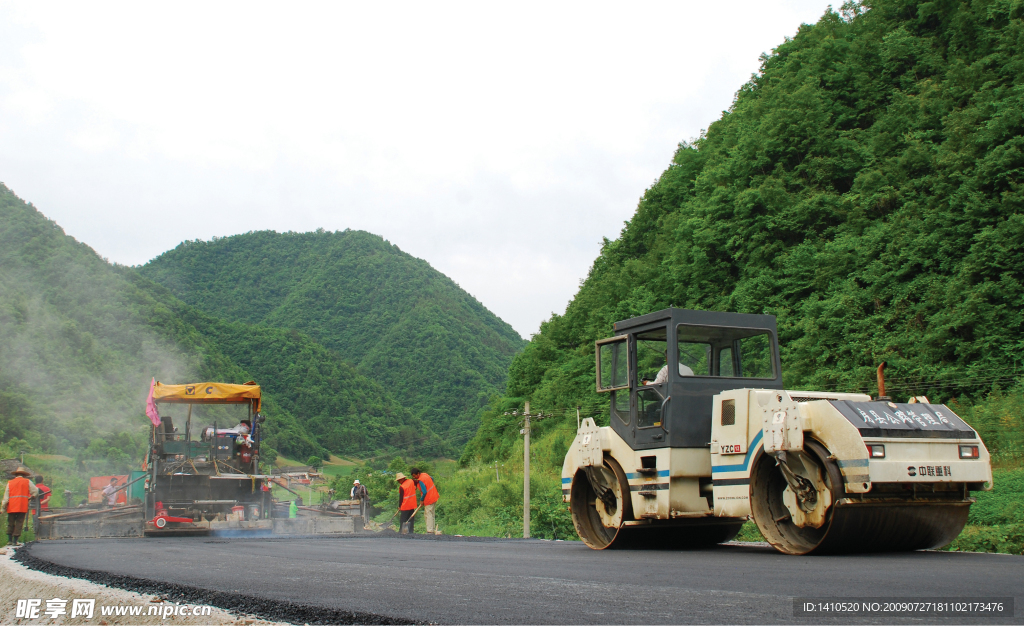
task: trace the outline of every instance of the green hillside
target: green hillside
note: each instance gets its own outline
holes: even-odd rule
[[[491,395],[503,390],[508,364],[524,343],[517,333],[444,275],[377,236],[359,231],[330,232],[320,231],[305,233],[253,232],[209,241],[187,241],[138,269],[141,274],[167,287],[185,302],[221,319],[302,331],[355,365],[365,374],[385,387],[400,403],[452,443],[460,445],[475,433],[477,413]]]
[[[528,398],[538,410],[600,405],[594,390],[593,341],[611,335],[612,322],[671,306],[777,315],[786,386],[807,389],[874,391],[873,370],[883,360],[889,363],[890,392],[901,398],[917,392],[936,400],[969,402],[996,388],[1014,386],[1024,368],[1024,254],[1024,3],[1011,0],[924,3],[893,0],[844,5],[841,14],[830,11],[763,58],[760,71],[738,91],[733,105],[696,142],[680,144],[670,165],[644,196],[617,240],[607,242],[566,313],[552,317],[511,365],[507,395],[489,412],[463,459],[502,457],[512,449],[519,426],[502,412]],[[999,419],[1019,424],[1019,415]],[[563,428],[571,419],[545,428]]]
[[[168,383],[193,380],[258,381],[264,385],[269,446],[302,459],[325,451],[357,453],[398,452],[432,455],[443,451],[440,439],[402,407],[379,385],[304,334],[254,325],[222,322],[189,306],[133,270],[109,264],[87,246],[64,234],[57,225],[0,185],[0,441],[10,449],[66,454],[77,459],[104,460],[119,470],[137,462],[148,438],[148,421],[142,413],[151,376]]]

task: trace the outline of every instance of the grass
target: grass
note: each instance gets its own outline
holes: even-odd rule
[[[306,466],[305,462],[291,459],[285,457],[280,454],[275,461],[273,466],[280,467],[291,467]]]
[[[354,465],[337,465],[325,464],[321,470],[324,475],[331,478],[350,475],[358,467]]]
[[[1024,467],[1010,468],[993,468],[993,491],[973,493],[977,501],[971,508],[967,526],[958,537],[946,550],[959,551],[1009,553],[1019,555],[1024,554]]]
[[[320,471],[330,479],[349,475],[362,464],[362,460],[352,459],[348,459],[332,455],[329,459],[325,461]],[[279,468],[286,467],[307,466],[304,462],[284,457],[279,455],[275,461],[275,466]]]
[[[63,462],[70,462],[74,460],[70,457],[62,455],[38,454],[25,454],[25,462],[30,466],[34,465],[41,461],[46,462],[58,461]]]
[[[324,465],[352,466],[355,467],[362,465],[365,461],[354,458],[350,459],[331,455]]]

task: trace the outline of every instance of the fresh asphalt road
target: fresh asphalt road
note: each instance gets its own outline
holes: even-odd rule
[[[853,556],[797,557],[781,555],[766,547],[736,544],[694,551],[594,551],[577,542],[390,535],[306,538],[165,538],[47,541],[28,546],[32,556],[64,566],[125,575],[159,581],[417,621],[446,624],[630,624],[899,623],[932,624],[949,622],[979,624],[1024,622],[1024,556],[930,552]],[[914,597],[966,597],[1015,597],[1015,617],[1001,619],[885,618],[859,619],[848,615],[834,619],[823,616],[808,619],[793,616],[793,597],[810,597],[838,600],[860,597],[895,599]]]

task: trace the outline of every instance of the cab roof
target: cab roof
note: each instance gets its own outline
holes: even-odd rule
[[[614,323],[614,330],[616,334],[628,331],[655,323],[689,324],[696,325],[749,328],[766,329],[774,332],[776,328],[776,322],[775,317],[770,315],[694,310],[672,307]]]
[[[261,388],[255,382],[250,381],[244,384],[237,384],[210,382],[179,384],[164,384],[156,381],[153,391],[153,400],[157,403],[208,404],[253,404],[257,413],[261,406]]]

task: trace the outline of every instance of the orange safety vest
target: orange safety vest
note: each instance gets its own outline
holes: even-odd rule
[[[49,511],[49,502],[52,492],[48,487],[40,483],[35,485],[39,492],[40,505],[43,512]]]
[[[415,485],[412,480],[407,479],[398,486],[402,495],[400,509],[405,511],[414,510],[416,507],[416,502]]]
[[[425,473],[421,473],[416,483],[422,483],[421,489],[424,493],[423,499],[422,501],[423,505],[430,505],[436,503],[439,497],[439,494],[434,483],[429,475]]]
[[[30,484],[29,479],[22,477],[14,477],[8,484],[9,500],[7,509],[8,513],[27,513],[29,508],[30,490]]]

